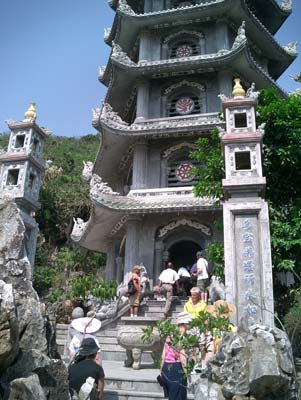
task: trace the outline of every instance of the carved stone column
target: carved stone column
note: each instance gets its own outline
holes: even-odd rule
[[[136,116],[136,120],[134,121],[138,122],[141,120],[147,119],[149,115],[149,109],[148,111],[149,103],[149,83],[147,82],[141,82],[138,84],[137,93],[137,103]]]
[[[127,283],[129,276],[130,272],[131,272],[134,265],[139,264],[139,238],[140,234],[141,218],[137,216],[138,217],[130,217],[127,222],[126,231],[125,257],[124,274],[123,278],[125,283]]]
[[[146,31],[142,31],[140,34],[139,53],[139,60],[145,60],[145,61],[149,59],[149,50],[150,46],[149,39],[149,33]]]
[[[124,258],[122,257],[116,257],[116,260],[115,258],[117,268],[116,275],[116,279],[118,283],[121,283],[123,281],[124,271]]]
[[[148,148],[148,144],[144,140],[140,142],[136,143],[134,150],[133,161],[133,175],[132,182],[133,180],[132,189],[142,189],[147,187],[147,180]]]
[[[160,241],[159,241],[155,243],[155,257],[154,268],[153,279],[154,285],[157,285],[158,281],[158,278],[162,270],[163,264],[163,249],[164,247],[162,242]]]
[[[116,243],[117,242],[113,241],[107,253],[106,261],[105,278],[107,280],[116,279],[117,277],[117,273],[116,254]]]
[[[230,48],[229,34],[227,21],[225,18],[221,18],[216,21],[216,35],[217,51],[224,49],[229,50]]]
[[[220,71],[218,74],[219,89],[219,93],[221,93],[229,97],[230,95],[231,97],[232,89],[232,74],[228,71]]]

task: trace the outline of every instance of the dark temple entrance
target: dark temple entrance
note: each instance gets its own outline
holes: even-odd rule
[[[173,264],[176,269],[183,266],[192,266],[196,261],[196,252],[202,250],[201,246],[192,241],[179,241],[171,246],[169,249],[169,259]]]

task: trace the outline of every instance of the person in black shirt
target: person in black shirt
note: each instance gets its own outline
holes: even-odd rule
[[[81,386],[85,383],[87,378],[90,377],[94,378],[97,386],[97,390],[98,394],[96,396],[91,393],[90,399],[101,400],[103,399],[104,379],[104,372],[102,366],[98,365],[95,361],[99,348],[93,338],[86,338],[83,339],[79,350],[79,354],[75,363],[69,366],[68,373],[69,382],[69,386],[71,394],[75,391],[75,392],[79,393]]]

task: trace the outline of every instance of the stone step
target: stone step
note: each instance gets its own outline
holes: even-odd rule
[[[123,363],[126,359],[126,351],[124,348],[123,351],[103,351],[102,349],[101,355],[103,360],[113,362],[119,362]],[[146,352],[146,351],[142,353],[141,362],[143,364],[149,364],[153,365],[153,359],[151,355],[151,352]]]
[[[127,324],[140,325],[138,324],[147,326],[152,323],[155,324],[158,320],[158,318],[154,317],[149,317],[139,316],[135,318],[132,318],[129,316],[125,317],[122,317],[121,319],[121,323]]]
[[[134,379],[133,374],[136,371],[128,367],[128,373],[133,375],[127,380],[123,378],[116,378],[112,379],[106,378],[105,381],[105,388],[108,390],[122,390],[142,392],[146,391],[151,392],[160,393],[162,390],[158,382],[152,379]]]
[[[99,342],[102,346],[108,344],[113,345],[117,345],[118,341],[117,343],[117,333],[116,336],[103,336],[101,337],[97,336],[97,337],[99,341]]]
[[[97,333],[97,337],[116,337],[117,335],[118,328],[116,329],[107,329],[101,330],[98,332]]]
[[[135,391],[135,392],[124,390],[118,390],[110,391],[105,389],[104,392],[104,400],[141,400],[162,399],[166,399],[164,396],[163,392],[160,393],[148,392],[143,391],[139,392]],[[187,399],[189,400],[193,400],[194,398],[193,394],[188,394]]]

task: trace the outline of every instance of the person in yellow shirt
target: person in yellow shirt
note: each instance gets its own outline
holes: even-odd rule
[[[201,292],[199,288],[197,287],[193,287],[190,292],[191,296],[189,300],[185,303],[184,307],[184,311],[188,312],[190,314],[194,317],[198,317],[199,313],[206,310],[207,304],[202,300],[201,299]]]

